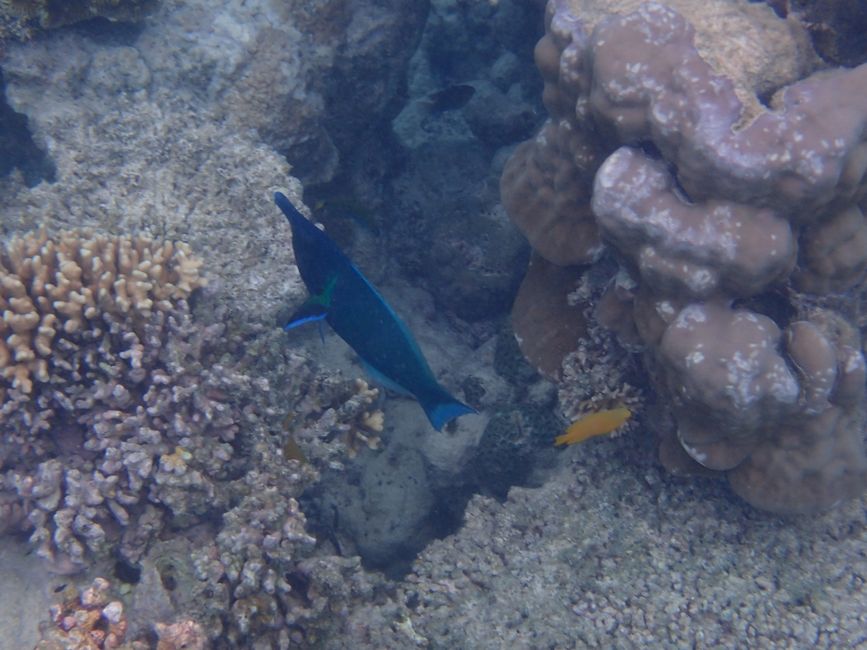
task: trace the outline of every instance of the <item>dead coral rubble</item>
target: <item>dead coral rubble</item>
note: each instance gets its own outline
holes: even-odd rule
[[[119,648],[131,648],[123,643],[128,629],[123,603],[119,600],[111,598],[110,584],[106,579],[97,577],[89,587],[79,590],[69,585],[61,592],[62,601],[52,606],[50,613],[50,621],[42,626],[40,640],[36,646],[36,650],[107,650]]]
[[[867,271],[867,221],[863,215],[867,175],[867,66],[818,72],[797,82],[784,70],[769,110],[756,98],[767,90],[774,49],[783,47],[792,25],[774,18],[766,7],[739,8],[711,2],[699,6],[672,0],[696,25],[668,6],[652,2],[601,18],[588,30],[571,0],[551,0],[547,7],[546,34],[536,49],[537,64],[546,82],[544,100],[551,117],[539,136],[516,150],[502,177],[504,204],[540,254],[556,264],[596,262],[601,252],[566,256],[561,251],[596,251],[597,239],[607,244],[632,280],[628,292],[612,285],[612,305],[635,325],[616,324],[617,330],[644,344],[646,362],[656,389],[672,408],[677,429],[663,436],[662,459],[682,470],[674,446],[693,463],[725,474],[737,492],[757,507],[784,513],[817,512],[865,489],[867,474],[863,435],[865,416],[864,360],[859,332],[851,325],[864,319],[856,302],[835,299],[836,293],[863,288]],[[745,24],[740,52],[706,25],[711,18],[720,24]],[[764,41],[748,33],[759,22],[769,30]],[[594,151],[563,146],[575,140],[589,143]],[[738,11],[769,14],[759,21]],[[593,179],[591,192],[575,190]],[[744,59],[743,73],[731,63]]]

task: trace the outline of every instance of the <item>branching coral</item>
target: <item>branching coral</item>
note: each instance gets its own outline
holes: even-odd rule
[[[298,500],[322,469],[338,467],[353,445],[375,446],[384,422],[375,402],[378,392],[365,384],[317,373],[307,356],[287,348],[282,331],[262,328],[246,334],[227,334],[223,324],[204,326],[193,321],[186,299],[204,281],[198,274],[199,263],[182,244],[159,245],[142,238],[103,238],[64,232],[53,239],[43,233],[12,242],[0,257],[8,329],[4,341],[8,349],[32,351],[32,355],[9,355],[8,368],[23,366],[27,376],[11,371],[4,381],[0,416],[7,433],[3,441],[0,499],[6,530],[30,530],[32,544],[61,571],[78,571],[92,558],[116,552],[129,564],[141,564],[161,602],[171,602],[175,612],[205,627],[191,630],[167,625],[157,630],[162,648],[198,630],[197,641],[244,640],[318,635],[327,626],[332,597],[350,598],[343,585],[329,583],[337,572],[349,584],[366,582],[357,560],[312,556],[315,539],[308,534]],[[287,433],[281,425],[287,406],[293,415],[290,434],[297,438],[308,461],[285,459],[282,450]],[[252,364],[271,369],[268,379],[252,379],[246,374]],[[44,322],[53,314],[53,331],[42,341]],[[189,548],[196,530],[213,533]],[[16,318],[38,313],[19,328]]]
[[[298,405],[298,415],[290,424],[290,433],[311,450],[313,460],[334,468],[341,468],[344,456],[354,457],[361,448],[378,449],[380,444],[378,435],[384,428],[384,415],[376,406],[380,390],[370,387],[364,379],[346,380],[336,376],[320,376],[316,381],[311,382],[305,395]]]
[[[220,583],[228,585],[229,628],[223,632],[233,644],[240,644],[244,639],[255,638],[280,629],[284,623],[284,613],[292,600],[306,598],[303,594],[293,592],[293,586],[287,579],[293,571],[295,563],[313,547],[315,541],[304,529],[305,520],[296,500],[289,495],[297,492],[297,482],[286,474],[281,484],[273,484],[273,475],[266,476],[253,471],[243,479],[248,493],[239,504],[224,514],[222,528],[215,541],[193,551],[193,562],[197,578],[210,585],[214,593],[220,593]],[[219,628],[211,631],[219,634]]]
[[[44,383],[48,381],[58,331],[72,338],[98,339],[111,323],[105,322],[103,314],[116,318],[129,318],[140,328],[153,312],[169,312],[176,301],[188,297],[192,290],[205,284],[198,271],[201,262],[192,256],[184,243],[157,244],[148,238],[91,237],[69,232],[50,239],[44,231],[36,235],[13,239],[0,255],[0,306],[4,316],[0,330],[0,367],[3,376],[19,394],[31,394],[33,377]],[[128,355],[132,364],[139,349],[133,347]],[[5,387],[0,399],[6,399]]]
[[[6,432],[0,452],[5,500],[14,499],[27,514],[26,527],[34,528],[31,538],[44,556],[78,565],[84,563],[85,549],[100,551],[136,518],[154,519],[144,502],[158,504],[180,518],[207,512],[223,500],[215,481],[239,470],[233,446],[242,416],[241,407],[227,396],[268,387],[217,363],[204,363],[211,345],[223,333],[220,325],[201,327],[192,322],[185,298],[205,281],[198,274],[199,263],[184,244],[157,244],[145,238],[93,237],[67,232],[52,238],[43,233],[12,241],[0,256],[6,351],[0,417]]]
[[[193,587],[200,596],[187,607],[209,622],[208,637],[226,639],[233,647],[245,644],[252,639],[284,639],[281,643],[313,645],[331,624],[330,615],[338,611],[349,598],[372,594],[381,581],[360,571],[360,559],[313,554],[315,539],[305,531],[305,518],[295,498],[303,485],[291,469],[266,473],[250,472],[237,487],[244,495],[236,506],[224,514],[222,529],[214,541],[192,550],[192,565],[197,580]]]

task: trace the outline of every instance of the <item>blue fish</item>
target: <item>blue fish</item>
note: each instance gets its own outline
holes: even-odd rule
[[[293,233],[292,243],[299,272],[311,296],[284,326],[287,330],[305,323],[326,321],[337,334],[357,353],[375,379],[412,396],[418,401],[435,429],[440,430],[448,422],[462,415],[477,412],[473,408],[459,401],[438,383],[423,354],[408,328],[379,293],[339,248],[334,241],[303,216],[282,193],[276,192],[274,201],[288,219]]]

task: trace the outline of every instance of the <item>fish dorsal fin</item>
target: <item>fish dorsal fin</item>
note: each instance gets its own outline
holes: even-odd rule
[[[286,331],[310,322],[320,322],[327,317],[332,300],[332,295],[337,282],[337,275],[330,277],[322,293],[310,296],[296,312],[292,316],[283,328]]]

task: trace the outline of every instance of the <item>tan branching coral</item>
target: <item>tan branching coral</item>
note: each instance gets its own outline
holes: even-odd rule
[[[76,570],[86,561],[86,554],[108,551],[124,534],[124,547],[133,554],[158,530],[160,520],[142,502],[161,505],[176,517],[200,515],[220,502],[215,481],[237,465],[232,445],[242,417],[237,403],[231,403],[227,395],[267,390],[267,382],[254,385],[245,375],[210,362],[209,352],[224,331],[222,325],[200,326],[193,323],[185,298],[205,281],[199,274],[200,262],[183,243],[158,243],[143,237],[110,237],[68,232],[52,237],[42,232],[13,240],[0,253],[0,302],[4,312],[2,346],[7,353],[0,375],[0,422],[5,432],[0,444],[0,497],[21,530],[31,530],[31,543],[60,570]]]
[[[146,237],[120,237],[92,236],[76,232],[64,232],[50,239],[45,230],[12,240],[0,254],[0,310],[4,314],[0,329],[0,374],[11,388],[27,394],[32,393],[33,381],[48,382],[53,347],[60,331],[69,334],[78,333],[97,340],[106,326],[102,314],[129,315],[144,320],[155,310],[166,312],[173,308],[173,301],[185,298],[196,288],[206,284],[199,272],[200,260],[191,255],[189,247],[181,242],[157,243]]]

